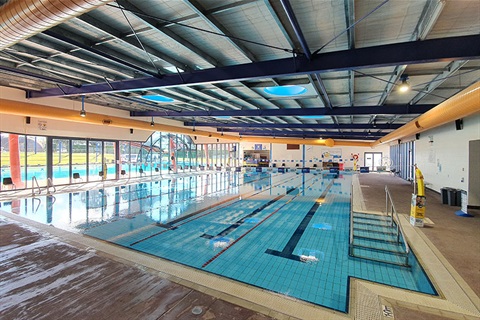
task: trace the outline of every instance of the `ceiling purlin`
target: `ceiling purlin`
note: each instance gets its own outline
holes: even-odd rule
[[[105,77],[109,78],[113,78],[113,74],[106,73],[96,69],[60,57],[62,54],[57,53],[48,55],[41,51],[26,47],[20,44],[16,44],[3,51],[6,52],[11,50],[20,53],[25,53],[36,58],[29,61],[25,61],[16,66],[18,68],[27,65],[34,66],[37,68],[46,70],[61,76],[65,76],[72,79],[83,80],[87,83],[95,83],[100,80],[105,82]],[[75,72],[70,72],[74,68]]]
[[[72,86],[79,86],[78,77],[73,79],[65,75],[64,73],[60,73],[60,77],[57,76],[59,75],[55,72],[30,63],[30,59],[23,57],[19,57],[12,53],[0,52],[0,60],[7,61],[11,63],[11,67],[4,65],[0,65],[0,70],[2,70],[18,77],[25,77],[30,79],[34,79],[43,80],[54,84]],[[19,64],[23,65],[22,69],[17,68]],[[37,88],[41,90],[41,87]]]
[[[155,77],[159,76],[157,72],[150,70],[151,65],[147,65],[140,61],[132,59],[132,57],[124,55],[118,52],[108,52],[105,47],[101,50],[94,48],[95,43],[92,43],[78,34],[74,34],[58,27],[54,27],[41,33],[57,40],[79,48],[90,53],[126,67],[140,72],[145,75],[149,75]]]
[[[53,38],[46,35],[40,34],[30,38],[23,41],[34,43],[36,45],[40,45],[59,52],[67,56],[71,56],[78,59],[84,60],[83,64],[87,64],[100,71],[101,73],[100,68],[108,69],[113,74],[116,76],[109,79],[116,79],[134,78],[138,75],[138,71],[134,71],[130,69],[123,68],[117,63],[112,62],[103,58],[97,58],[94,56],[83,53],[82,50],[77,47],[67,44],[72,47],[70,49],[57,43],[45,39],[46,37]]]
[[[115,29],[108,25],[98,20],[93,18],[87,14],[85,14],[76,19],[87,25],[91,28],[93,28],[106,34],[111,37],[112,37],[133,48],[139,52],[138,56],[143,57],[146,62],[148,59],[142,47],[135,37],[122,37],[122,34]],[[157,50],[147,46],[145,48],[148,54],[183,69],[193,69],[192,67],[169,56]],[[150,70],[148,74],[155,76],[158,76],[158,67],[155,66],[156,70],[156,74],[151,74]],[[90,46],[95,47],[101,47],[101,45],[97,45],[97,43],[94,43]],[[143,70],[146,72],[148,70]]]
[[[219,61],[185,39],[178,35],[174,32],[168,28],[160,26],[163,25],[153,18],[149,18],[147,14],[134,5],[128,1],[122,0],[117,0],[117,3],[129,11],[145,24],[153,30],[162,34],[163,35],[168,37],[190,51],[194,53],[199,57],[204,60],[208,63],[213,67],[221,66],[222,65]],[[186,69],[179,63],[175,64],[170,62],[173,65],[179,68]],[[195,65],[189,66],[191,69],[195,69]],[[129,39],[126,37],[121,37],[122,40]],[[168,60],[161,58],[166,61]]]
[[[12,61],[3,59],[0,53],[0,60],[1,60],[7,63],[8,65],[0,64],[0,72],[5,74],[9,74],[17,80],[31,79],[39,81],[43,81],[49,83],[67,85],[75,87],[76,83],[54,77],[52,77],[51,73],[47,73],[43,71],[36,69],[32,67],[21,69],[17,69]],[[29,86],[36,89],[44,87],[38,83],[39,87],[33,86]],[[31,71],[32,68],[35,72]]]
[[[194,0],[185,0],[184,3],[190,7],[194,12],[214,29],[218,32],[226,36],[226,38],[232,45],[234,47],[246,58],[253,62],[258,61],[254,54],[247,49],[239,40],[233,39],[229,37],[230,33],[216,18],[206,12],[202,6],[200,5],[198,1]]]
[[[252,103],[252,99],[251,98],[242,96],[230,90],[223,88],[221,84],[212,84],[212,85],[229,94],[237,98],[242,100],[246,103],[247,103],[251,106],[253,110],[261,110],[262,108],[256,104]],[[244,88],[250,91],[253,95],[257,96],[272,106],[277,109],[280,109],[280,107],[265,97],[261,95],[260,95],[249,87],[248,85],[241,81],[237,82]],[[286,122],[282,119],[277,119],[277,121],[284,122]],[[268,119],[264,118],[262,119],[265,121],[269,121]]]
[[[435,77],[423,88],[418,93],[408,104],[415,104],[419,102],[423,98],[428,95],[432,92],[444,82],[452,75],[456,72],[460,70],[469,60],[458,60],[452,62],[446,66],[443,72],[439,74]]]
[[[425,40],[428,34],[433,26],[433,22],[438,18],[444,6],[443,1],[437,0],[433,0],[431,1],[427,1],[418,22],[414,32],[412,34],[410,41],[414,41]],[[379,101],[379,105],[383,105],[386,101],[394,88],[406,69],[407,65],[398,65],[395,69],[390,78],[386,84],[384,92],[382,96]]]

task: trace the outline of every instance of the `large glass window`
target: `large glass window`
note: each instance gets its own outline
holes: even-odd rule
[[[52,141],[52,180],[55,185],[64,184],[70,183],[70,139],[58,139],[54,138]],[[46,180],[46,173],[45,178]]]
[[[72,140],[72,152],[71,156],[72,172],[72,182],[77,183],[87,181],[87,144],[86,140]]]
[[[88,141],[88,181],[100,181],[103,177],[103,145],[102,141]]]
[[[0,177],[2,181],[0,188],[29,188],[38,186],[31,183],[34,176],[41,187],[47,186],[47,179],[51,178],[55,185],[93,181],[99,181],[103,179],[128,178],[133,177],[157,175],[176,172],[187,172],[197,169],[197,165],[208,166],[212,169],[216,166],[235,166],[237,159],[236,152],[238,144],[195,144],[189,135],[155,132],[144,142],[91,140],[62,137],[29,136],[5,133],[1,133],[0,146]],[[4,186],[2,178],[7,178],[6,183],[11,179],[11,184]]]
[[[116,177],[116,167],[115,163],[116,163],[115,158],[116,154],[115,149],[115,142],[111,141],[105,141],[103,144],[103,166],[102,170],[106,174],[105,179],[115,179]]]

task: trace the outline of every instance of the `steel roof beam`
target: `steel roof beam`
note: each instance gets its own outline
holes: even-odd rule
[[[290,3],[289,0],[280,0],[281,4],[284,9],[286,14],[293,29],[295,33],[297,38],[299,41],[303,51],[308,60],[312,60],[312,55],[307,43],[307,42],[299,25]]]
[[[232,110],[223,110],[179,111],[144,111],[140,112],[136,111],[131,112],[129,116],[151,116],[174,117],[195,117],[206,116],[204,117],[217,116],[248,117],[292,116],[329,116],[352,115],[390,114],[421,114],[436,106],[432,104],[430,105],[390,105],[380,106],[358,107],[339,107],[331,109],[321,108],[306,108],[284,109]]]
[[[219,127],[216,129],[220,131],[226,128],[283,128],[287,129],[288,128],[292,129],[296,128],[309,129],[374,129],[396,129],[402,126],[401,124],[352,124],[301,124],[279,123],[264,123],[260,124],[240,123],[230,123],[208,122],[184,122],[184,126],[209,127]]]
[[[176,74],[119,81],[86,85],[79,88],[58,88],[46,89],[39,92],[32,93],[32,97],[40,97],[89,94],[142,89],[216,82],[223,82],[233,80],[258,79],[271,77],[339,71],[361,68],[373,68],[406,64],[414,64],[452,60],[480,59],[480,52],[477,47],[480,42],[480,35],[464,36],[399,43],[379,46],[362,48],[319,54],[311,61],[304,57],[288,58],[257,62],[188,72],[182,73],[182,77]]]
[[[370,134],[362,132],[314,132],[292,131],[270,131],[266,132],[256,131],[236,131],[242,136],[258,136],[281,137],[293,137],[318,138],[323,137],[350,138],[356,138],[362,139],[369,138],[371,139],[380,138],[386,135],[388,133],[370,133]]]

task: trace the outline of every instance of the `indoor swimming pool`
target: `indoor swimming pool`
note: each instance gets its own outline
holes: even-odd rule
[[[352,174],[308,173],[214,172],[210,173],[112,187],[3,202],[0,208],[34,220],[100,239],[135,250],[291,297],[343,312],[348,312],[350,278],[355,277],[391,286],[435,295],[436,291],[413,254],[410,254],[408,267],[349,256],[349,251]],[[377,237],[382,237],[382,232],[377,232]]]

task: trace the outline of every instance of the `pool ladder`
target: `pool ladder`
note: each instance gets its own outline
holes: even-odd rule
[[[41,195],[41,189],[37,180],[35,176],[33,176],[32,179],[32,196],[35,196],[37,194],[36,192],[37,190],[39,195],[40,193]]]
[[[350,241],[349,252],[350,256],[404,267],[410,267],[409,260],[410,249],[405,237],[396,209],[387,186],[385,186],[386,198],[386,215],[357,212],[353,212],[353,208],[351,208],[350,217]]]

